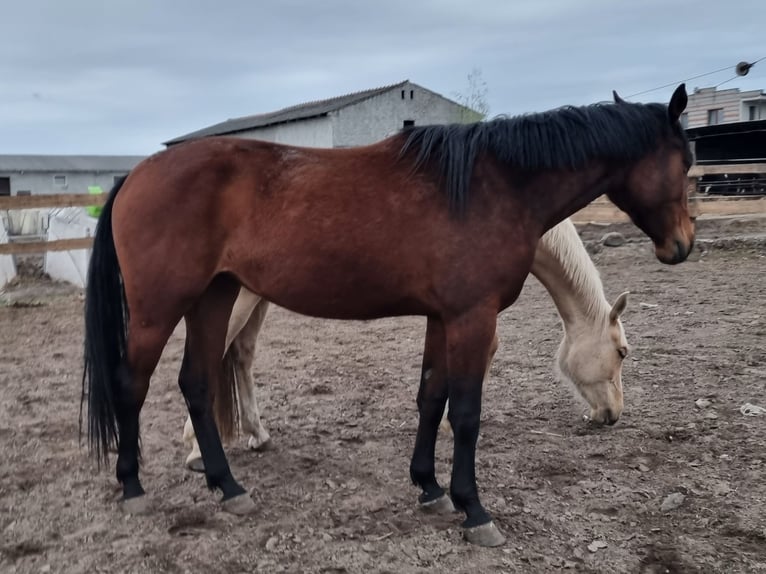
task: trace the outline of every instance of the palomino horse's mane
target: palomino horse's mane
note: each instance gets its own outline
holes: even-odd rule
[[[582,168],[589,160],[633,161],[642,157],[657,147],[660,140],[674,140],[678,146],[684,146],[689,155],[685,133],[678,122],[670,123],[667,106],[661,104],[609,103],[577,107],[569,106],[545,112],[511,117],[499,117],[490,121],[467,124],[433,125],[408,128],[403,131],[404,143],[401,149],[402,156],[411,151],[416,152],[415,165],[418,170],[432,159],[437,160],[442,173],[444,188],[452,208],[459,210],[467,205],[474,162],[481,152],[488,151],[502,162],[522,170]]]
[[[547,232],[540,240],[540,247],[552,253],[556,259],[560,262],[566,278],[571,284],[572,288],[586,301],[585,311],[590,318],[598,319],[607,317],[611,307],[605,297],[602,282],[598,271],[581,242],[576,229],[571,220],[567,219]]]

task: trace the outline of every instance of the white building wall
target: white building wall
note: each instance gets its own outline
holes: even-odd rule
[[[322,117],[305,119],[298,121],[264,127],[237,133],[236,136],[251,139],[258,139],[278,143],[308,147],[329,148],[333,146],[333,127],[330,117]]]
[[[126,172],[89,173],[77,172],[30,172],[20,173],[16,172],[0,173],[0,177],[10,177],[11,195],[17,195],[19,191],[29,191],[32,195],[47,194],[74,193],[87,193],[89,186],[100,186],[105,192],[109,192],[114,184],[115,178],[126,174]],[[66,177],[66,184],[62,186],[54,183],[54,175],[62,175]]]
[[[414,121],[416,125],[441,124],[475,121],[480,119],[473,115],[467,115],[465,108],[435,93],[410,83],[406,83],[401,88],[389,91],[349,106],[333,113],[333,147],[346,147],[370,144],[385,138],[401,130],[406,120]]]

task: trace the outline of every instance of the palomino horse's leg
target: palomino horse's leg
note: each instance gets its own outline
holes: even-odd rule
[[[203,296],[186,315],[187,339],[179,380],[179,385],[184,395],[201,452],[209,488],[222,490],[224,510],[237,514],[253,512],[255,506],[252,500],[241,485],[232,476],[213,415],[212,406],[215,390],[223,379],[222,359],[229,317],[238,289],[237,281],[227,276],[217,276]]]
[[[226,340],[226,351],[235,370],[240,418],[243,432],[249,433],[248,446],[255,450],[268,450],[271,445],[269,434],[261,422],[255,395],[255,383],[251,372],[254,359],[256,340],[266,315],[270,303],[242,287],[234,305],[228,325]],[[204,466],[190,417],[188,416],[184,426],[183,441],[192,448],[186,459],[186,466],[193,471],[204,472]]]
[[[121,366],[117,374],[119,381],[115,395],[115,411],[119,432],[118,457],[116,467],[116,475],[123,488],[123,509],[130,514],[142,514],[149,511],[149,504],[139,479],[139,417],[148,389],[151,375],[159,361],[163,349],[173,329],[169,325],[166,329],[144,327],[136,315],[132,316],[128,326],[127,353],[129,361]]]
[[[497,311],[487,306],[445,321],[445,333],[447,353],[447,380],[449,403],[449,420],[453,429],[454,441],[453,465],[450,490],[452,500],[456,507],[466,513],[467,517],[462,525],[465,529],[465,536],[470,542],[484,546],[496,546],[504,543],[504,537],[494,525],[490,516],[480,502],[475,475],[475,461],[476,445],[479,434],[483,379],[485,374],[495,332]]]
[[[424,510],[443,512],[454,511],[454,507],[437,480],[435,474],[435,447],[438,431],[448,394],[446,379],[446,343],[443,325],[440,320],[429,318],[427,324],[426,338],[422,364],[420,384],[417,399],[419,421],[415,445],[410,467],[410,475],[413,483],[421,487],[422,491],[419,500]]]
[[[266,300],[261,299],[244,327],[232,342],[235,373],[237,388],[240,419],[243,431],[250,434],[247,445],[254,450],[267,450],[271,448],[271,440],[268,432],[262,424],[255,394],[255,381],[252,375],[252,366],[254,361],[257,338],[267,313],[269,304]]]

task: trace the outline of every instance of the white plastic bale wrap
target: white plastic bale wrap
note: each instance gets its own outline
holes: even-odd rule
[[[46,253],[44,271],[54,280],[65,281],[80,287],[85,286],[90,255],[90,249],[67,251],[52,251]],[[97,220],[87,215],[84,208],[64,208],[51,212],[48,233],[48,240],[79,238],[93,236],[95,231]]]
[[[13,256],[9,255],[0,255],[0,289],[1,289],[16,276],[16,269]],[[8,243],[7,222],[4,217],[0,217],[0,244]]]

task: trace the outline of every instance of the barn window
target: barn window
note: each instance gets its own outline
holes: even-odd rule
[[[414,99],[414,90],[410,90],[410,99]]]
[[[723,108],[714,109],[708,110],[708,125],[717,125],[723,123]]]
[[[18,190],[17,192],[17,196],[31,196],[31,190]]]
[[[405,90],[401,90],[401,99],[405,100]]]
[[[54,175],[53,178],[53,184],[58,187],[65,187],[67,183],[66,175]]]
[[[403,127],[405,128],[412,127],[415,125],[415,121],[413,120],[404,120],[403,123]]]

